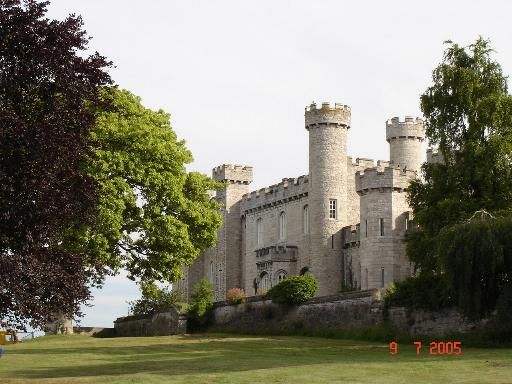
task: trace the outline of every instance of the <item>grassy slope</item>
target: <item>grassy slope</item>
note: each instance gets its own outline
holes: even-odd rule
[[[0,383],[190,383],[308,383],[427,383],[512,383],[512,349],[463,349],[462,356],[429,356],[426,349],[417,357],[413,346],[400,346],[399,355],[391,356],[386,344],[304,337],[251,337],[215,335],[143,338],[97,339],[79,336],[58,337],[45,337],[21,344],[6,346],[4,355],[0,360]]]

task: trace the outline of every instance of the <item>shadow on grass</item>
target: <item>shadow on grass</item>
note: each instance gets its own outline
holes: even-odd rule
[[[150,344],[151,338],[146,338],[140,342],[129,340],[125,346],[96,345],[86,341],[75,348],[66,347],[64,343],[37,348],[10,350],[9,355],[39,355],[47,361],[41,364],[25,365],[22,370],[9,370],[3,373],[4,377],[30,379],[95,377],[117,375],[131,375],[141,373],[148,373],[172,376],[194,374],[210,374],[276,368],[313,366],[320,364],[348,364],[384,362],[392,362],[397,359],[390,355],[386,344],[377,344],[304,338],[274,337],[247,338],[203,336],[169,339],[168,343],[161,339]],[[421,361],[411,353],[400,357],[400,361]],[[147,340],[148,345],[139,345]],[[111,339],[122,342],[122,339]]]

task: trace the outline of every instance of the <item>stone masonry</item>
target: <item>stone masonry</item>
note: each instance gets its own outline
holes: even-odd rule
[[[295,178],[286,178],[277,184],[250,193],[249,186],[252,181],[252,167],[237,165],[222,165],[213,169],[213,179],[226,183],[226,188],[217,192],[216,198],[222,205],[223,224],[217,233],[218,239],[216,247],[209,249],[189,267],[183,267],[185,278],[174,286],[189,298],[197,281],[205,276],[214,286],[216,301],[223,301],[229,288],[243,288],[247,296],[262,294],[283,279],[292,275],[311,274],[320,282],[318,296],[337,294],[343,286],[366,290],[385,287],[412,274],[412,267],[406,256],[403,238],[411,224],[412,212],[406,201],[406,190],[411,179],[415,178],[424,158],[421,147],[424,139],[424,128],[422,119],[407,117],[401,121],[397,116],[386,122],[385,136],[390,148],[390,161],[357,158],[355,162],[347,155],[347,140],[351,122],[351,110],[347,105],[323,103],[319,106],[313,103],[305,109],[305,127],[309,136],[309,174]],[[436,155],[429,149],[429,160],[437,160]]]

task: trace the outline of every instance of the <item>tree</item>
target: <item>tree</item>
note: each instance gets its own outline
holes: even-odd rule
[[[211,284],[203,277],[195,286],[191,298],[188,314],[188,319],[190,322],[189,326],[193,329],[203,326],[208,322],[211,308],[212,310],[214,296]]]
[[[186,313],[188,309],[188,304],[186,304],[186,300],[179,292],[170,290],[169,287],[159,288],[155,283],[141,282],[140,287],[142,297],[134,301],[130,302],[130,312],[134,315],[152,314],[153,313],[166,310],[174,306],[182,313]]]
[[[0,318],[8,321],[12,326],[25,324],[30,318],[33,326],[40,326],[52,320],[59,311],[67,315],[79,312],[79,308],[90,296],[87,284],[92,271],[103,269],[99,262],[77,248],[68,247],[67,234],[95,226],[97,196],[95,180],[84,172],[85,156],[91,152],[90,132],[95,123],[95,110],[108,108],[108,103],[100,96],[99,89],[112,83],[106,70],[112,65],[97,53],[87,56],[85,53],[89,39],[83,30],[81,18],[73,15],[62,21],[45,19],[48,2],[38,2],[34,0],[0,0],[0,301]]]
[[[408,197],[418,229],[407,238],[407,251],[411,260],[415,262],[420,274],[440,277],[443,282],[456,297],[456,302],[470,313],[488,311],[493,302],[483,305],[470,304],[469,296],[473,295],[483,302],[489,298],[497,279],[508,278],[503,275],[489,275],[492,262],[497,256],[499,246],[492,232],[469,221],[476,211],[483,210],[501,216],[509,216],[512,212],[512,97],[508,94],[507,81],[498,63],[492,59],[489,41],[480,38],[468,47],[461,47],[451,42],[445,52],[443,62],[433,71],[433,83],[421,97],[421,107],[426,119],[426,135],[431,145],[437,145],[444,161],[433,164],[424,164],[422,168],[423,178],[413,181],[408,190]],[[456,260],[463,252],[466,261],[474,260],[463,268],[473,268],[472,273],[461,273],[461,265]],[[471,275],[471,284],[461,281]]]
[[[174,282],[181,278],[181,267],[192,263],[199,254],[216,243],[216,231],[221,222],[217,204],[210,196],[208,192],[223,186],[198,172],[186,172],[185,165],[193,160],[191,154],[186,148],[184,141],[179,141],[170,125],[168,114],[160,110],[156,112],[143,107],[139,98],[126,91],[111,88],[104,91],[113,104],[112,111],[99,111],[98,121],[92,133],[94,153],[89,162],[88,171],[99,187],[99,200],[96,225],[77,235],[75,241],[77,247],[84,246],[85,252],[114,270],[120,267],[127,269],[132,279],[139,278],[145,282],[162,281]]]

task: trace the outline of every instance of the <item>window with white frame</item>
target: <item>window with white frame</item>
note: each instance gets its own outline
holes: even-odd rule
[[[258,218],[256,222],[257,241],[257,245],[259,246],[263,245],[263,226],[262,219],[260,218]]]
[[[286,237],[286,217],[285,212],[281,212],[279,216],[279,240],[284,240]]]
[[[305,205],[303,208],[303,233],[305,234],[309,233],[309,212],[308,205]]]
[[[329,218],[332,219],[336,219],[337,217],[337,200],[335,199],[330,199],[329,202]]]

